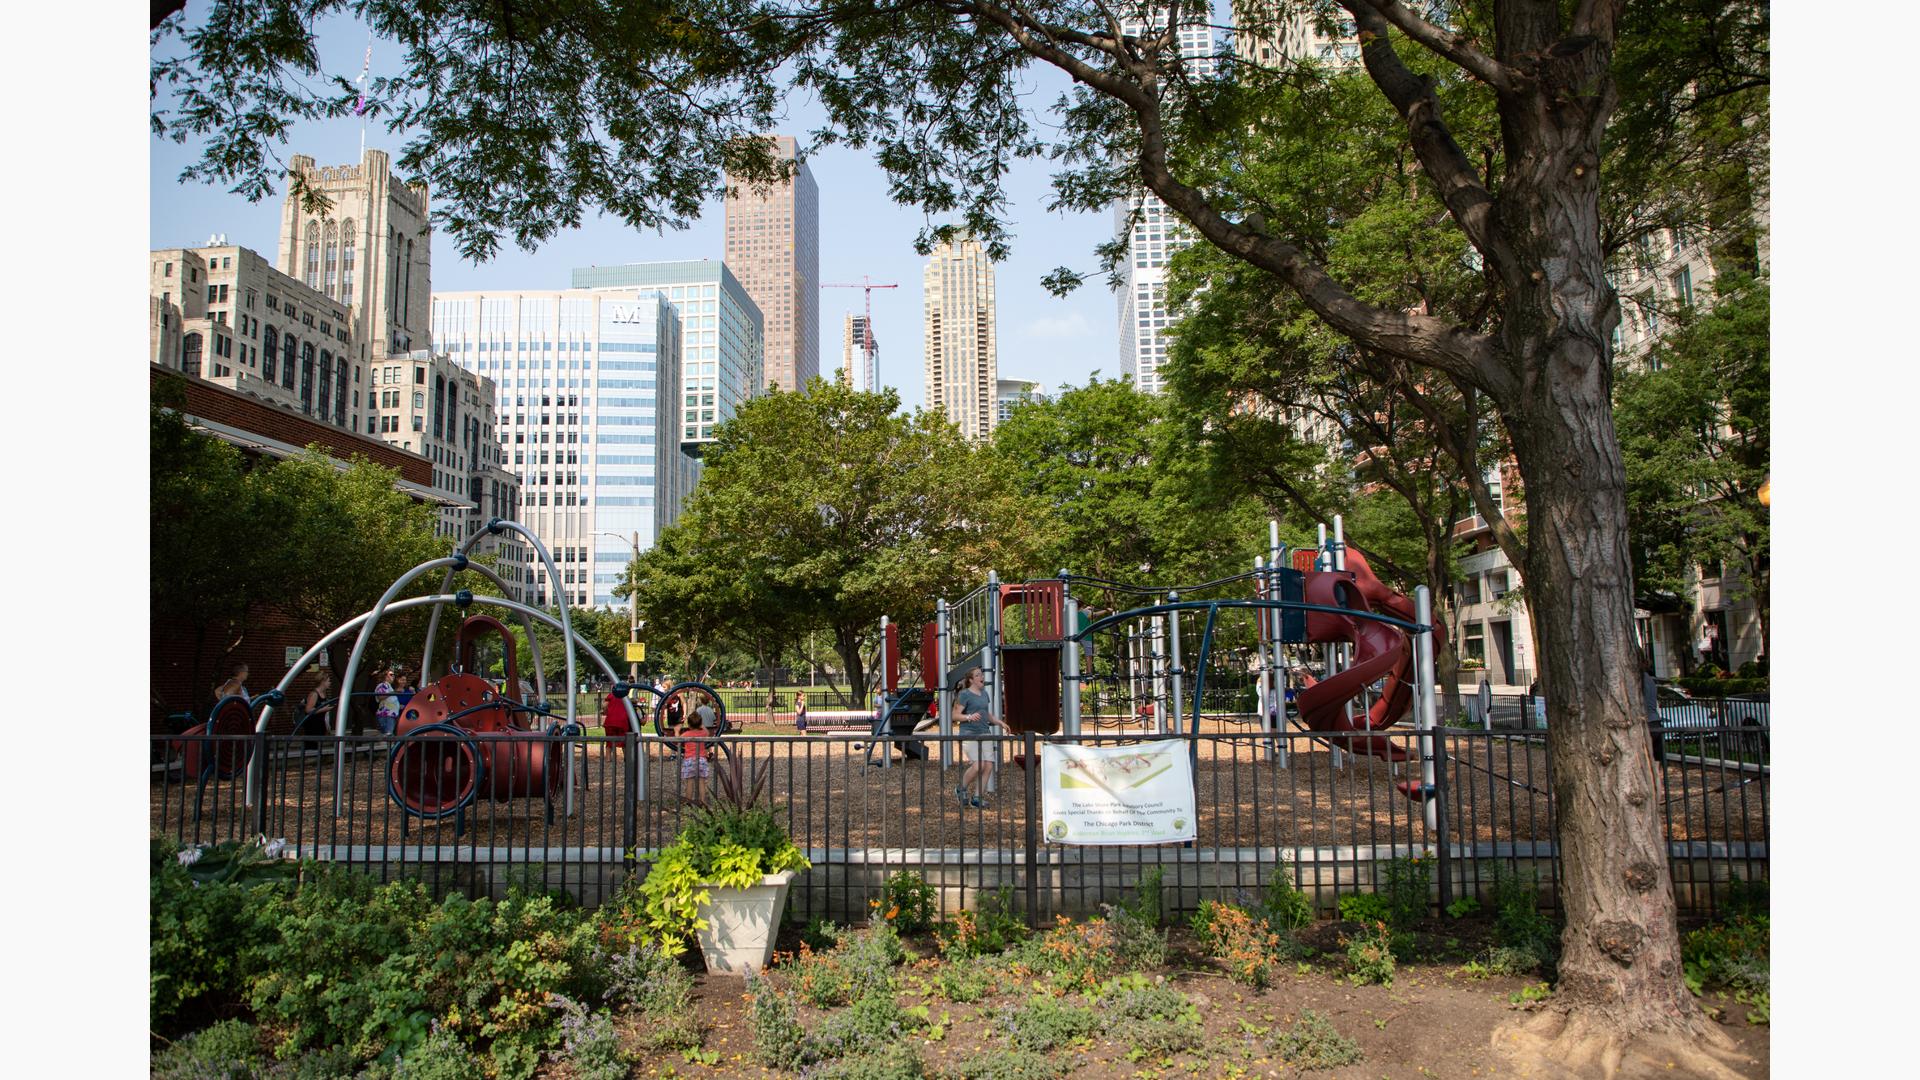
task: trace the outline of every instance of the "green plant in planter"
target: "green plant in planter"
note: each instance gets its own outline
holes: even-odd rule
[[[699,908],[712,900],[708,887],[744,888],[756,885],[767,875],[807,869],[811,866],[770,809],[754,805],[767,779],[767,769],[745,770],[737,755],[728,766],[716,771],[715,805],[694,810],[673,843],[651,856],[652,868],[627,898],[627,906],[638,906],[638,911],[623,911],[629,928],[640,940],[657,946],[672,957],[685,951],[687,939],[704,927]]]

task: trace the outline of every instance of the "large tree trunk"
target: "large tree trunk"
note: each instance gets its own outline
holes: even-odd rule
[[[1729,1075],[1720,1057],[1731,1044],[1706,1022],[1684,986],[1660,795],[1645,718],[1627,528],[1624,465],[1612,420],[1609,338],[1618,310],[1599,243],[1597,149],[1600,121],[1611,109],[1607,49],[1588,45],[1538,62],[1545,93],[1502,97],[1503,125],[1509,136],[1509,171],[1500,202],[1501,227],[1526,270],[1526,284],[1511,298],[1499,336],[1516,384],[1498,403],[1524,481],[1529,532],[1524,570],[1542,681],[1553,690],[1547,697],[1557,836],[1563,871],[1559,895],[1568,923],[1552,1007],[1544,1014],[1498,1035],[1550,1074],[1667,1073]]]

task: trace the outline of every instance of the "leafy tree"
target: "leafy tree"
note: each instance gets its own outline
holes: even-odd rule
[[[1152,581],[1172,584],[1202,581],[1248,570],[1252,556],[1266,551],[1264,518],[1256,501],[1229,497],[1216,490],[1202,460],[1186,451],[1185,432],[1168,418],[1166,398],[1139,391],[1129,379],[1093,380],[1083,387],[1069,389],[1050,401],[1024,404],[996,429],[991,449],[1015,490],[1044,504],[1057,526],[1042,533],[1041,566],[1122,581]]]
[[[194,688],[211,686],[213,669],[243,640],[250,605],[272,588],[255,490],[249,482],[246,461],[239,449],[191,430],[177,410],[185,394],[172,379],[159,382],[150,414],[150,596],[153,615],[193,628],[194,646],[189,677]]]
[[[1762,630],[1763,652],[1770,625],[1770,514],[1759,493],[1770,471],[1769,375],[1769,293],[1767,281],[1730,274],[1717,280],[1710,299],[1700,307],[1683,307],[1671,314],[1672,328],[1643,357],[1616,360],[1615,411],[1626,467],[1628,507],[1641,590],[1689,594],[1692,567],[1717,562],[1737,570],[1741,588],[1754,600]]]
[[[701,484],[681,518],[637,564],[634,573],[650,635],[657,627],[678,640],[688,656],[722,641],[753,642],[762,667],[817,628],[830,636],[847,675],[852,701],[863,701],[870,687],[868,660],[883,614],[909,628],[933,617],[934,598],[957,595],[984,582],[988,569],[1016,575],[1033,567],[1033,514],[996,472],[992,458],[968,444],[945,419],[926,411],[900,417],[896,393],[865,394],[816,377],[800,392],[772,391],[741,406],[734,419],[717,429]]]
[[[271,187],[270,148],[287,116],[344,114],[355,94],[344,80],[313,84],[312,20],[347,9],[409,49],[405,69],[375,84],[376,108],[412,135],[399,166],[435,187],[437,220],[467,256],[490,255],[504,232],[530,247],[599,206],[642,228],[681,223],[720,187],[721,168],[750,183],[784,175],[763,138],[790,93],[811,93],[827,114],[813,141],[872,147],[899,200],[960,221],[922,230],[922,248],[965,227],[999,257],[1008,242],[1003,182],[1010,159],[1048,155],[1060,162],[1056,206],[1096,210],[1145,187],[1216,247],[1263,273],[1355,344],[1475,388],[1505,427],[1525,487],[1529,530],[1523,566],[1556,737],[1552,748],[1568,927],[1555,1006],[1531,1022],[1534,1039],[1502,1040],[1526,1056],[1578,1068],[1641,1058],[1725,1075],[1726,1039],[1708,1025],[1682,984],[1667,856],[1638,689],[1624,467],[1612,420],[1611,332],[1621,316],[1608,271],[1604,170],[1632,149],[1608,138],[1612,119],[1698,114],[1698,102],[1741,99],[1766,78],[1765,8],[1747,1],[1460,0],[1411,8],[1397,0],[1338,0],[1356,24],[1367,77],[1403,124],[1402,143],[1491,284],[1484,322],[1378,302],[1316,257],[1285,223],[1298,215],[1240,192],[1241,156],[1213,152],[1292,105],[1280,92],[1290,77],[1223,55],[1213,76],[1181,56],[1178,25],[1206,11],[1182,2],[1117,9],[1100,0],[720,0],[695,6],[611,4],[590,0],[472,6],[378,0],[295,0],[259,5],[229,0],[184,37],[185,56],[158,55],[151,76],[167,95],[154,120],[163,134],[207,140],[196,174],[259,196]],[[1023,73],[1041,63],[1075,80],[1045,137],[1030,117]],[[1658,48],[1644,80],[1616,74],[1671,23],[1680,48]],[[1498,159],[1471,155],[1479,115],[1498,130]],[[1453,87],[1492,104],[1456,126]],[[1300,4],[1253,5],[1255,33]],[[1428,78],[1422,66],[1438,61],[1450,77]],[[1622,102],[1623,88],[1659,100]],[[1120,15],[1143,16],[1130,34]]]

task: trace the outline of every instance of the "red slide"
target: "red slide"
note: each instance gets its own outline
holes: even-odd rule
[[[1351,642],[1356,646],[1351,667],[1301,689],[1296,697],[1302,721],[1310,731],[1331,733],[1379,730],[1395,724],[1406,712],[1411,701],[1413,651],[1407,634],[1399,628],[1371,620],[1313,611],[1306,617],[1309,642]],[[1305,598],[1308,603],[1368,612],[1377,611],[1411,622],[1415,615],[1412,604],[1378,580],[1359,551],[1347,549],[1348,571],[1310,572],[1305,575]],[[1382,735],[1356,736],[1328,740],[1337,747],[1394,761],[1404,760],[1410,755],[1405,747]],[[1387,679],[1383,692],[1364,716],[1349,717],[1344,706],[1382,676]]]

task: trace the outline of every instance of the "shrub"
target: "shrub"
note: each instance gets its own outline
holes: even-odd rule
[[[695,984],[693,977],[678,960],[657,947],[633,943],[625,953],[607,959],[607,987],[604,998],[608,1003],[632,1008],[650,1019],[658,1019],[690,1009]]]
[[[1099,1020],[1091,1010],[1049,997],[1039,996],[1022,1005],[1005,1007],[999,1013],[998,1024],[1014,1048],[1043,1052],[1087,1036],[1099,1027]]]
[[[1480,911],[1480,902],[1476,897],[1468,896],[1453,901],[1446,907],[1446,913],[1450,918],[1461,919],[1476,913]]]
[[[1121,901],[1115,908],[1126,913],[1149,928],[1158,928],[1164,920],[1162,893],[1164,885],[1164,869],[1154,865],[1140,876],[1130,897]]]
[[[973,957],[1001,952],[1010,946],[1025,940],[1030,933],[1023,920],[1013,913],[1013,894],[1011,888],[1004,887],[982,899],[978,911],[961,910],[950,920],[944,921],[935,926],[936,941],[944,957],[949,959]]]
[[[817,1060],[817,1050],[800,1024],[792,1001],[763,976],[749,974],[747,981],[749,996],[749,1025],[754,1047],[754,1058],[758,1063],[773,1068],[796,1071]]]
[[[1168,951],[1168,939],[1165,931],[1158,929],[1157,922],[1149,920],[1136,909],[1125,907],[1106,907],[1105,911],[1111,946],[1116,965],[1121,970],[1138,971],[1158,968],[1166,962]]]
[[[1284,865],[1275,870],[1262,894],[1260,911],[1274,929],[1287,933],[1305,928],[1313,922],[1314,913],[1311,901],[1297,886],[1289,868]]]
[[[1387,899],[1377,893],[1352,893],[1341,897],[1337,907],[1342,920],[1366,924],[1389,921],[1392,911]]]
[[[903,1043],[894,1043],[875,1052],[828,1063],[808,1072],[809,1080],[919,1080],[926,1075],[925,1067],[916,1048]]]
[[[1168,986],[1152,984],[1136,975],[1135,980],[1113,980],[1103,988],[1097,1002],[1099,1014],[1109,1022],[1124,1021],[1121,1029],[1133,1048],[1153,1054],[1173,1053],[1196,1048],[1204,1042],[1204,1030],[1199,1009],[1186,995]]]
[[[1348,944],[1347,955],[1355,980],[1362,984],[1378,984],[1391,987],[1395,968],[1395,962],[1390,931],[1385,922],[1375,923],[1372,929],[1351,939]]]
[[[891,875],[884,884],[881,897],[869,903],[877,916],[903,934],[919,933],[931,929],[937,918],[937,891],[919,873],[903,871]]]
[[[1010,956],[1015,964],[1047,976],[1049,984],[1056,992],[1094,991],[1113,972],[1117,964],[1112,929],[1104,918],[1096,918],[1078,923],[1059,915],[1054,927],[1016,949]]]
[[[993,991],[998,982],[994,974],[978,960],[957,960],[943,964],[934,976],[934,989],[942,997],[951,1002],[964,1004],[979,1001]]]
[[[1767,916],[1770,910],[1769,883],[1765,878],[1746,881],[1734,874],[1728,884],[1726,897],[1722,901],[1719,914],[1722,919],[1734,919],[1744,916]]]
[[[1741,916],[1728,922],[1710,925],[1686,934],[1682,941],[1683,974],[1688,987],[1696,994],[1711,990],[1744,990],[1750,993],[1769,989],[1767,975],[1770,946],[1770,921],[1768,916]]]
[[[162,1080],[250,1080],[257,1075],[262,1057],[259,1033],[253,1025],[237,1020],[225,1020],[191,1034],[154,1056],[151,1075]]]
[[[436,1030],[401,1056],[389,1075],[395,1080],[485,1080],[487,1072],[479,1058],[450,1031]]]
[[[800,951],[786,967],[789,982],[802,1001],[819,1008],[845,1005],[865,995],[891,993],[893,986],[891,969],[905,958],[904,948],[890,924],[882,922],[863,933],[847,933],[840,937],[833,949],[825,953],[815,952],[803,942]]]
[[[1493,908],[1495,938],[1499,945],[1532,953],[1543,971],[1551,967],[1558,955],[1558,935],[1551,920],[1538,910],[1537,875],[1522,879],[1520,875],[1495,863],[1488,894],[1489,905]]]
[[[577,1080],[622,1080],[629,1075],[630,1058],[621,1046],[618,1034],[609,1015],[603,1011],[590,1011],[580,1003],[556,994],[553,1006],[561,1010],[563,1015],[560,1025],[562,1049],[556,1057],[567,1062]]]
[[[168,840],[154,840],[150,848],[150,1026],[157,1031],[172,1031],[177,1017],[205,1012],[210,1002],[241,999],[245,994],[252,951],[271,938],[271,927],[255,917],[267,894],[284,894],[288,887],[278,883],[252,885],[231,881],[199,881],[180,860],[180,849]]]
[[[1053,1080],[1067,1073],[1069,1066],[1028,1050],[1015,1049],[981,1054],[965,1059],[950,1069],[947,1075],[950,1080]]]
[[[436,905],[417,881],[398,881],[378,886],[363,874],[335,868],[319,868],[299,891],[268,900],[258,917],[278,929],[275,940],[256,949],[249,962],[259,971],[248,996],[258,1016],[283,1028],[282,1054],[308,1046],[342,1045],[357,1059],[402,1057],[425,1041],[434,1022],[468,1048],[486,1048],[490,1072],[509,1077],[529,1076],[558,1037],[558,1017],[546,1006],[552,994],[597,1001],[605,989],[604,955],[596,946],[592,920],[546,896],[532,897],[513,889],[504,901],[471,901],[457,894]]]
[[[876,1052],[921,1025],[921,1020],[913,1014],[901,1009],[890,993],[875,993],[859,998],[848,1008],[829,1016],[812,1039],[815,1056],[820,1059],[860,1055]]]
[[[1397,928],[1405,928],[1428,915],[1431,903],[1432,881],[1432,863],[1417,857],[1393,859],[1385,864],[1380,891],[1386,903],[1389,923]]]
[[[1269,985],[1272,981],[1274,966],[1288,954],[1287,941],[1264,920],[1256,918],[1244,908],[1204,901],[1192,920],[1196,935],[1207,953],[1225,962],[1228,975],[1235,980],[1257,988]]]
[[[1275,1036],[1270,1045],[1271,1051],[1288,1064],[1303,1071],[1326,1070],[1360,1062],[1364,1056],[1357,1043],[1339,1033],[1325,1017],[1310,1009],[1303,1009],[1297,1020],[1285,1031]]]

